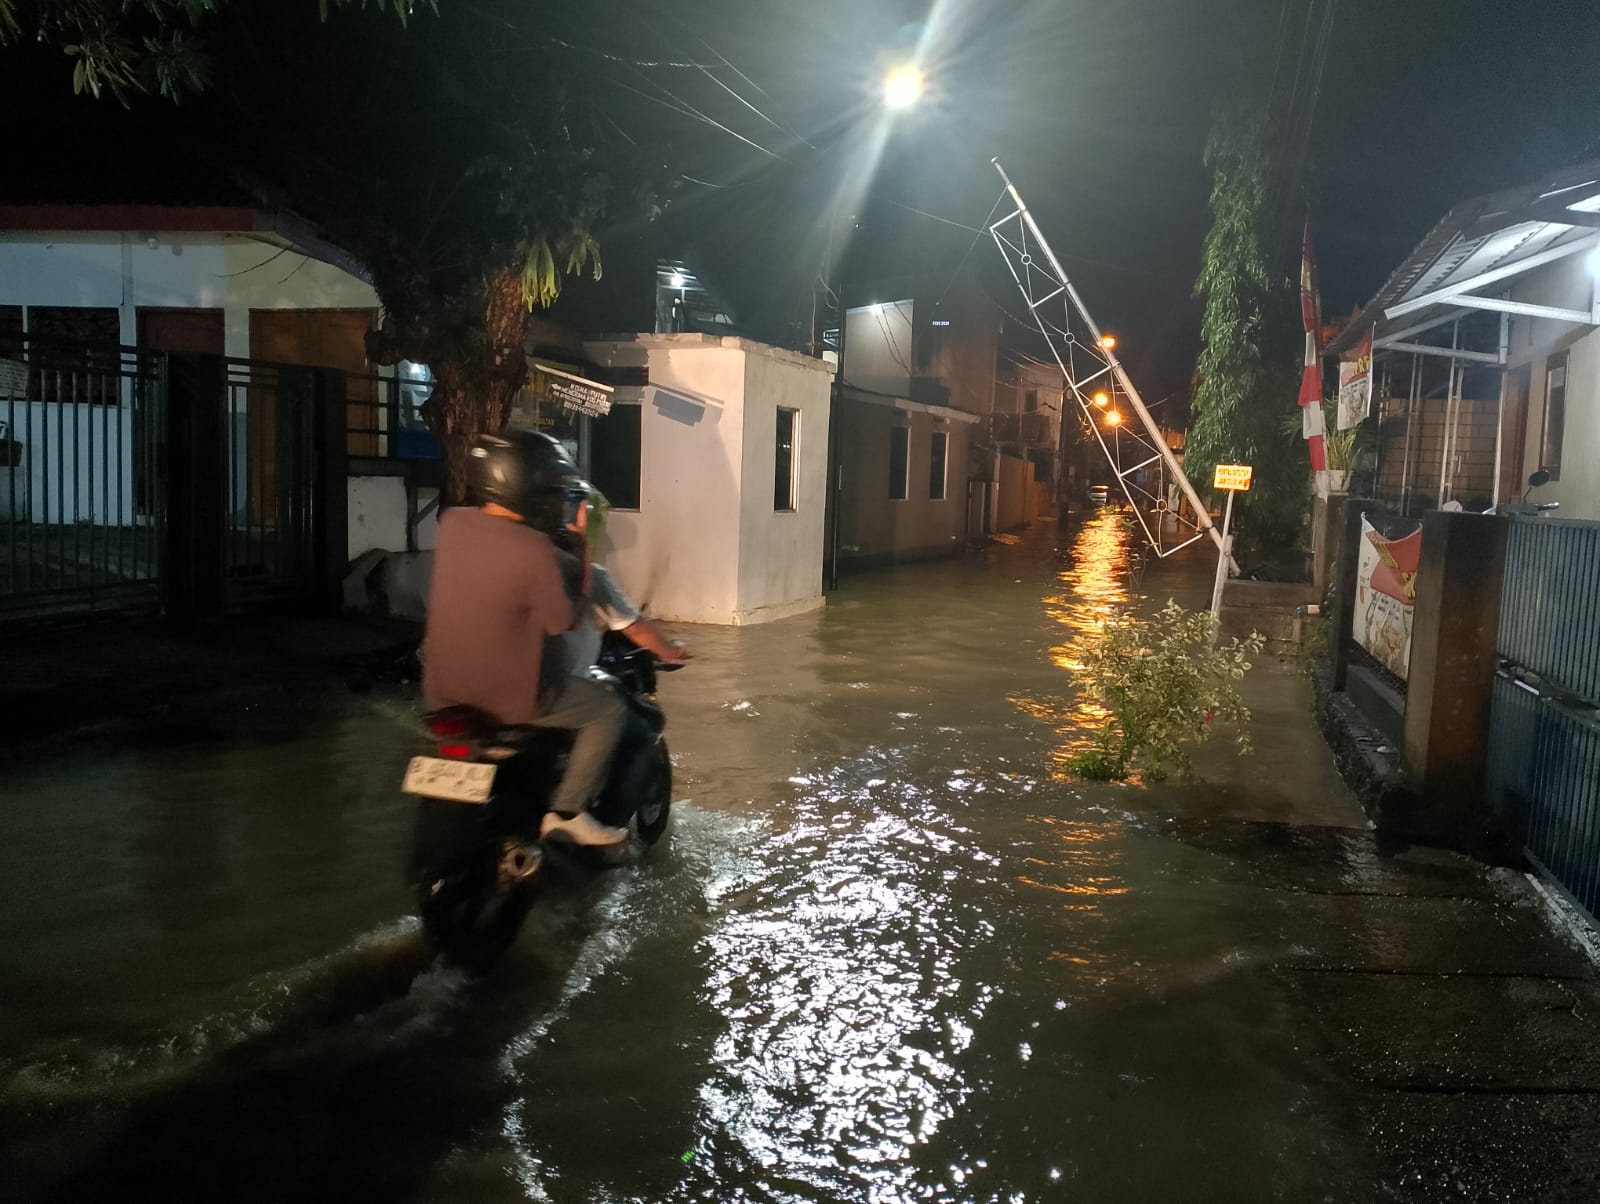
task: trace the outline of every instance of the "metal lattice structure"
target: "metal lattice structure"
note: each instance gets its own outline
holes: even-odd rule
[[[1164,558],[1209,535],[1221,551],[1224,541],[1132,382],[1099,330],[1009,177],[996,159],[994,165],[1015,208],[988,228],[1020,291],[1030,316],[1047,343],[1067,386],[1117,477],[1119,484],[1153,549]],[[1192,521],[1169,509],[1166,498],[1150,489],[1151,470],[1159,465],[1187,499],[1195,517]],[[1138,421],[1108,421],[1118,389]],[[1172,514],[1178,529],[1166,540],[1166,515]],[[1147,516],[1151,511],[1157,515],[1154,531]],[[1106,408],[1096,403],[1097,394],[1108,401]]]

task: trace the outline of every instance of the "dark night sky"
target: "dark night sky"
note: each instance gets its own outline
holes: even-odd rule
[[[1002,158],[1101,325],[1120,334],[1124,358],[1150,398],[1185,392],[1198,344],[1199,307],[1190,295],[1209,218],[1201,152],[1214,102],[1243,75],[1270,73],[1281,40],[1291,72],[1311,0],[624,0],[592,10],[592,49],[570,55],[588,75],[630,89],[608,88],[618,125],[695,183],[680,181],[670,205],[747,314],[767,297],[807,297],[824,252],[832,185],[861,152],[875,121],[876,85],[893,49],[924,40],[932,91],[918,112],[896,125],[878,163],[861,243],[874,259],[903,261],[934,277],[950,272],[973,241],[970,232],[911,214],[897,203],[977,226],[1000,191],[989,159]],[[1339,0],[1306,174],[1327,314],[1345,313],[1371,296],[1392,268],[1454,202],[1600,153],[1600,25],[1593,0]],[[49,77],[29,84],[21,103],[42,118],[77,111],[67,93],[68,70],[48,63]],[[1,201],[28,175],[27,163],[70,163],[60,144],[14,155],[0,187]],[[686,101],[771,154],[665,106]],[[739,68],[716,71],[741,100],[694,67],[620,62],[717,63],[721,55]],[[998,262],[986,239],[973,251],[974,261]],[[24,137],[47,122],[13,122]],[[771,124],[806,135],[814,150]]]
[[[896,131],[875,182],[876,195],[976,226],[999,191],[988,159],[1004,161],[1102,326],[1119,331],[1125,356],[1148,395],[1185,390],[1198,344],[1199,307],[1190,296],[1209,216],[1201,155],[1213,103],[1240,75],[1271,68],[1281,29],[1287,29],[1284,74],[1290,73],[1311,0],[1128,0],[1115,4],[1054,0],[938,0],[934,3],[701,3],[694,5],[694,25],[768,94],[751,96],[786,125],[809,133],[851,106],[862,125],[883,49],[926,19],[933,91],[923,109]],[[1342,314],[1370,298],[1390,271],[1455,202],[1600,153],[1600,23],[1592,0],[1341,0],[1305,169],[1326,314]],[[925,269],[958,258],[972,241],[968,234],[881,205],[863,237],[899,240]],[[759,154],[718,133],[722,145],[699,170],[712,181],[833,171],[826,154],[790,148],[797,167],[775,169]],[[784,231],[780,246],[797,255],[805,219],[763,199],[760,225]],[[782,136],[730,102],[716,114],[754,139],[779,146]],[[728,189],[709,201],[688,186],[680,205],[726,203]],[[786,251],[763,252],[765,270]]]

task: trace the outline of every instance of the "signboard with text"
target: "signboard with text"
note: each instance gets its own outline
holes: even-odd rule
[[[1386,539],[1363,517],[1357,564],[1356,596],[1351,636],[1397,678],[1407,679],[1422,537],[1421,529],[1401,539]]]
[[[1373,330],[1369,328],[1357,348],[1355,359],[1339,363],[1338,430],[1347,430],[1357,425],[1368,416],[1370,409],[1372,381]]]
[[[603,417],[610,413],[612,388],[535,364],[529,375],[529,387],[536,395],[557,403],[572,412],[593,417]]]
[[[1249,491],[1254,469],[1249,465],[1220,464],[1215,466],[1213,488],[1217,490],[1236,492]]]

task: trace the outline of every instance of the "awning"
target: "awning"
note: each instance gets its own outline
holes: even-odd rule
[[[909,412],[924,413],[940,418],[967,424],[977,424],[983,416],[949,406],[919,402],[889,394],[866,390],[853,386],[845,386],[842,391],[843,400]]]
[[[1326,347],[1325,354],[1336,357],[1353,349],[1369,327],[1374,329],[1374,350],[1413,352],[1498,364],[1501,355],[1487,350],[1454,349],[1424,342],[1422,336],[1446,324],[1486,312],[1600,326],[1600,273],[1585,309],[1518,302],[1504,296],[1513,282],[1529,273],[1574,256],[1592,253],[1600,246],[1600,159],[1519,188],[1474,199],[1456,207],[1430,232],[1349,325]]]

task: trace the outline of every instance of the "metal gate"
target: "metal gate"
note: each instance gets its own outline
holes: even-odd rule
[[[1517,517],[1509,532],[1498,641],[1499,666],[1494,686],[1487,777],[1488,800],[1508,831],[1521,841],[1529,856],[1593,917],[1600,913],[1600,523]]]
[[[263,603],[327,601],[344,568],[346,547],[344,384],[338,372],[195,355],[60,343],[25,345],[0,359],[0,620],[108,610],[161,610],[178,617],[204,617]]]
[[[127,348],[25,344],[0,359],[0,618],[114,608],[154,608],[158,605],[166,531],[166,498],[160,438],[167,422],[159,359]]]

